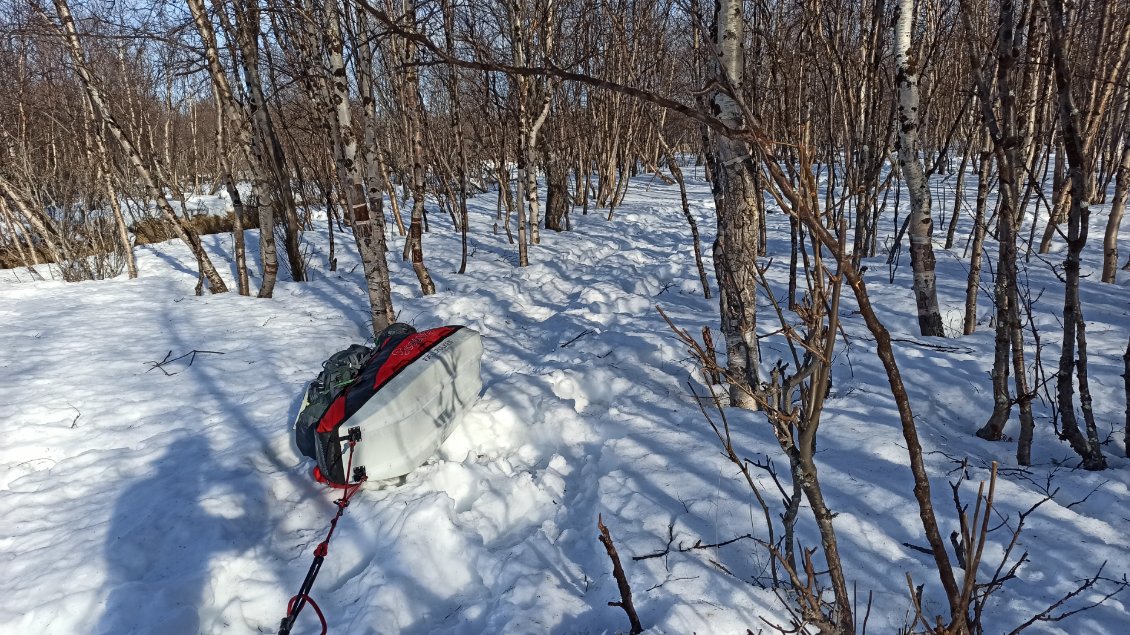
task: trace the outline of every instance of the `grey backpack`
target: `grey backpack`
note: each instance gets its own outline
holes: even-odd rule
[[[372,355],[373,349],[363,345],[355,344],[334,354],[323,363],[323,369],[307,389],[304,403],[295,424],[296,442],[301,453],[311,458],[316,458],[315,437],[314,431],[323,415],[336,397],[353,383]]]

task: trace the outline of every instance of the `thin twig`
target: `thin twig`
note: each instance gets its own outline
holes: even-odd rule
[[[145,362],[151,366],[146,372],[156,369],[160,369],[166,376],[172,376],[180,373],[181,371],[170,373],[163,366],[180,360],[186,357],[189,358],[188,366],[192,366],[197,354],[216,354],[221,355],[225,353],[221,352],[194,349],[189,352],[175,358],[170,358],[172,354],[171,350],[168,352],[163,360],[159,362]]]
[[[585,336],[594,333],[595,331],[591,329],[584,329],[577,335],[571,339],[559,345],[559,348],[566,348],[580,339]]]

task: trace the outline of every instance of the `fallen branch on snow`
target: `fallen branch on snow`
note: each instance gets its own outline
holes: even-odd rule
[[[145,362],[151,366],[146,372],[156,369],[160,369],[167,376],[172,376],[178,374],[183,371],[172,372],[172,374],[164,368],[166,365],[188,357],[188,366],[192,365],[197,354],[224,354],[223,352],[200,350],[193,349],[193,350],[175,358],[170,358],[172,354],[171,350],[168,352],[163,360],[159,362]]]
[[[690,546],[686,546],[681,543],[675,547],[677,552],[684,553],[694,550],[716,548],[732,544],[741,540],[754,538],[752,534],[748,533],[725,541],[715,543],[705,544],[700,539]],[[674,541],[673,522],[669,526],[669,539],[666,547],[662,550],[638,556],[633,556],[632,561],[639,561],[667,556],[671,553]]]
[[[643,628],[635,609],[632,599],[632,592],[608,528],[603,524],[602,516],[598,514],[598,528],[600,532],[600,540],[613,564],[613,575],[618,585],[621,596],[621,601],[617,602],[612,601],[608,602],[608,606],[619,606],[626,612],[631,624],[630,635],[636,635],[643,632]]]

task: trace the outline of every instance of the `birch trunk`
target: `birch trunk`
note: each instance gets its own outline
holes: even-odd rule
[[[1085,416],[1089,414],[1089,391],[1087,387],[1087,361],[1085,355],[1085,338],[1083,314],[1079,294],[1081,253],[1087,242],[1090,212],[1088,198],[1088,166],[1085,145],[1080,131],[1079,112],[1075,106],[1071,86],[1071,75],[1066,58],[1065,21],[1062,0],[1048,0],[1052,53],[1058,92],[1059,124],[1067,155],[1070,184],[1070,207],[1068,216],[1067,253],[1064,264],[1066,278],[1063,317],[1063,339],[1057,379],[1057,395],[1061,421],[1061,435],[1082,458],[1084,470],[1101,470],[1107,467],[1092,417],[1086,417],[1086,436],[1080,431],[1075,412],[1073,369],[1078,371],[1082,404]]]
[[[987,150],[982,150],[980,158],[980,164],[978,172],[978,185],[970,259],[970,267],[967,280],[965,312],[963,324],[963,334],[969,335],[975,332],[977,323],[977,304],[980,288],[980,277],[982,266],[982,256],[986,227],[986,216],[987,200],[991,170],[992,154]]]
[[[1115,283],[1118,264],[1117,242],[1120,226],[1126,205],[1128,190],[1130,190],[1130,138],[1122,150],[1120,162],[1116,170],[1115,181],[1115,189],[1104,237],[1104,254],[1102,278],[1102,283]]]
[[[259,182],[258,194],[266,199],[259,201],[260,235],[261,249],[277,263],[277,250],[275,245],[274,230],[276,215],[285,221],[285,238],[284,245],[292,278],[296,282],[305,281],[304,266],[298,243],[298,223],[288,170],[267,104],[259,71],[259,11],[257,5],[243,4],[251,0],[241,0],[234,3],[236,18],[236,42],[240,50],[254,138],[252,149],[256,162],[261,166],[260,175],[266,178]],[[259,297],[267,297],[261,287]],[[273,281],[269,291],[273,291]]]
[[[549,150],[546,157],[546,177],[547,195],[545,223],[547,229],[559,232],[566,230],[567,216],[569,211],[570,199],[568,189],[568,171],[566,162],[560,155],[557,150]]]
[[[1017,32],[1016,6],[1012,0],[1003,0],[999,12],[996,84],[1000,102],[1000,115],[993,110],[992,92],[987,82],[980,74],[981,63],[971,41],[968,41],[970,68],[975,80],[984,123],[992,141],[998,168],[1000,203],[997,221],[998,266],[994,289],[997,322],[994,340],[994,362],[991,374],[993,389],[994,410],[985,425],[977,431],[977,436],[990,440],[1002,440],[1004,427],[1010,417],[1013,401],[1008,388],[1009,372],[1013,372],[1020,412],[1021,437],[1028,436],[1034,426],[1024,358],[1022,327],[1020,321],[1020,300],[1017,285],[1017,230],[1019,187],[1016,171],[1020,161],[1018,144],[1009,142],[1017,133],[1014,80],[1020,36]],[[963,0],[961,15],[967,33],[974,33],[970,20],[972,8]],[[1018,448],[1018,462],[1027,465],[1027,449],[1021,444]]]
[[[245,211],[228,159],[224,120],[224,110],[217,93],[216,98],[217,106],[216,129],[216,148],[221,177],[232,204],[233,227],[232,231],[234,258],[237,275],[237,288],[240,295],[246,296],[250,295],[250,286],[246,263],[246,249],[243,222]]]
[[[462,108],[458,74],[454,66],[449,66],[448,73],[452,103],[451,113],[457,153],[457,176],[459,183],[458,198],[461,240],[461,259],[458,273],[463,274],[467,272],[469,219],[467,204],[467,184],[468,162],[461,115]],[[453,0],[444,0],[445,43],[449,54],[455,55],[454,36],[455,10]]]
[[[327,16],[325,31],[331,89],[330,96],[334,112],[328,114],[336,119],[339,128],[334,138],[339,177],[352,217],[353,232],[365,273],[367,292],[370,301],[373,332],[377,334],[395,320],[387,260],[383,214],[378,209],[374,215],[369,207],[360,167],[357,162],[357,138],[353,128],[349,99],[348,79],[342,51],[341,10],[337,0],[331,0],[325,4]]]
[[[1086,119],[1080,122],[1079,131],[1083,154],[1087,157],[1088,164],[1087,190],[1082,194],[1089,203],[1094,194],[1093,161],[1090,156],[1115,88],[1122,85],[1117,78],[1123,77],[1123,71],[1130,62],[1130,28],[1126,28],[1123,17],[1117,13],[1119,2],[1101,3],[1103,13],[1093,57],[1087,61],[1088,67],[1092,72],[1090,85],[1081,111],[1086,115]],[[1046,227],[1040,246],[1040,253],[1048,253],[1058,225],[1062,223],[1069,214],[1069,192],[1063,192],[1057,200],[1056,210]]]
[[[352,40],[351,45],[357,57],[355,68],[361,102],[360,114],[364,133],[364,178],[368,205],[371,210],[380,210],[383,220],[383,160],[380,156],[382,151],[378,142],[375,82],[373,78],[373,53],[369,37],[368,14],[363,11],[355,11],[353,17],[347,21],[353,26],[349,31]],[[395,193],[391,193],[391,199],[395,202]]]
[[[911,32],[914,22],[914,0],[900,0],[895,10],[894,46],[898,95],[899,141],[898,162],[908,188],[911,205],[909,228],[910,251],[913,274],[913,286],[921,335],[944,337],[944,331],[937,299],[935,261],[932,245],[932,221],[930,192],[922,163],[918,155],[919,102],[918,61],[911,51]]]
[[[262,278],[257,296],[261,298],[272,298],[278,268],[277,257],[273,231],[273,191],[270,185],[270,176],[261,160],[261,152],[256,149],[256,142],[252,137],[250,114],[245,112],[235,97],[225,71],[220,61],[215,32],[204,8],[203,0],[186,0],[204,47],[204,54],[209,70],[219,109],[235,141],[235,145],[251,170],[254,190],[258,195],[256,203],[266,205],[257,209],[260,228],[260,254]],[[221,171],[226,163],[221,159]]]
[[[1124,368],[1123,378],[1124,380],[1124,402],[1125,406],[1124,423],[1124,452],[1127,458],[1130,458],[1130,339],[1128,339],[1127,349],[1123,356]]]
[[[721,329],[725,337],[731,405],[754,410],[757,404],[751,395],[760,389],[758,366],[759,360],[759,345],[756,333],[756,293],[757,283],[756,260],[758,252],[759,232],[751,160],[747,146],[722,135],[715,135],[709,150],[709,161],[714,179],[712,186],[717,216],[717,238],[713,246],[715,269],[720,291]],[[710,96],[711,106],[726,125],[739,130],[743,124],[741,107],[727,90],[740,92],[744,75],[744,28],[742,4],[739,0],[719,0],[716,6],[715,40],[717,51],[714,71],[719,79],[717,88]]]
[[[99,157],[97,171],[114,218],[115,230],[126,263],[128,278],[133,279],[139,277],[132,243],[123,211],[112,181],[110,173],[110,163],[104,137],[104,130],[100,130],[95,137]]]
[[[696,267],[705,298],[710,299],[712,295],[704,264],[702,260],[702,254],[700,236],[697,222],[692,213],[690,208],[684,176],[673,151],[669,147],[660,133],[659,140],[665,154],[668,168],[679,187],[681,206],[684,217],[687,221],[691,234],[692,244]]]
[[[70,258],[70,252],[67,243],[58,226],[49,215],[38,211],[35,205],[25,200],[17,190],[15,185],[0,175],[0,195],[6,196],[15,210],[34,231],[34,235],[42,239],[47,251],[47,261],[61,264]],[[35,256],[35,247],[29,243],[32,248],[33,259]],[[39,264],[37,258],[34,264]]]
[[[19,231],[17,231],[17,223],[13,222],[12,215],[8,210],[5,198],[0,197],[0,217],[2,217],[11,242],[15,247],[24,267],[31,271],[35,271],[33,266],[39,264],[38,259],[35,255],[35,249],[27,235],[27,233],[22,224],[19,224]],[[24,246],[24,241],[21,241],[21,236],[25,239],[30,251],[25,251]]]
[[[391,180],[389,175],[390,173],[385,160],[385,154],[382,148],[376,155],[379,171],[387,193],[388,193],[392,216],[396,225],[398,234],[401,236],[406,236],[406,229],[403,222],[396,189]]]
[[[538,115],[530,126],[524,138],[524,147],[522,151],[525,153],[526,163],[525,177],[526,181],[525,187],[528,209],[529,236],[531,244],[540,244],[540,207],[537,189],[537,162],[536,145],[540,130],[546,119],[550,109],[550,94],[549,87],[545,85],[540,111]]]
[[[517,208],[517,236],[519,252],[519,266],[528,266],[527,227],[527,196],[525,192],[528,187],[528,172],[532,167],[526,149],[530,126],[528,108],[529,79],[520,75],[512,78],[516,87],[517,117],[519,129],[519,146],[516,159],[517,174],[515,203]],[[510,27],[513,64],[517,67],[524,67],[526,63],[524,40],[521,32],[522,10],[518,0],[510,0],[507,5]],[[536,201],[536,189],[534,195]]]
[[[430,295],[435,293],[435,286],[427,269],[424,259],[422,239],[423,234],[426,190],[426,158],[423,139],[424,113],[424,105],[420,91],[420,79],[414,63],[418,61],[415,43],[405,41],[405,60],[407,67],[404,83],[404,102],[402,106],[406,112],[412,151],[412,166],[411,171],[413,203],[405,250],[420,285],[422,295]],[[405,3],[404,8],[405,13],[410,15],[411,8]]]
[[[94,160],[96,177],[102,187],[113,215],[116,235],[125,261],[129,278],[134,279],[138,277],[138,273],[133,248],[124,214],[114,188],[110,172],[111,164],[108,150],[105,142],[106,130],[99,120],[89,99],[84,99],[84,104],[91,119],[91,125],[97,128],[91,135],[95,148],[96,156]]]
[[[951,249],[954,243],[956,234],[956,226],[959,219],[962,206],[965,201],[964,190],[964,179],[970,156],[973,150],[973,146],[975,135],[970,133],[970,137],[965,147],[957,173],[954,191],[954,198],[953,209],[944,245],[944,249]]]

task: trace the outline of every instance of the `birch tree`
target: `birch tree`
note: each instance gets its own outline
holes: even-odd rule
[[[447,77],[451,101],[452,125],[457,156],[456,170],[458,183],[459,228],[461,236],[461,258],[458,273],[466,273],[468,250],[469,218],[467,204],[468,193],[467,188],[468,170],[467,147],[464,139],[461,96],[459,76],[454,66],[449,66]],[[453,0],[443,0],[443,15],[445,43],[449,54],[455,54],[454,35],[456,13]]]
[[[898,163],[906,182],[911,204],[911,215],[909,219],[909,234],[914,292],[921,335],[945,337],[939,308],[936,289],[935,260],[932,243],[933,222],[931,212],[931,196],[923,166],[919,156],[919,79],[918,60],[911,48],[911,32],[915,21],[914,0],[900,0],[895,8],[894,29],[894,47],[898,96]]]
[[[34,231],[34,235],[43,241],[48,257],[56,262],[62,262],[71,258],[65,237],[55,221],[47,214],[42,212],[34,203],[27,201],[17,186],[0,174],[0,195],[7,198],[18,214]],[[39,264],[35,254],[36,247],[28,240],[34,264]]]
[[[1000,109],[994,107],[993,92],[988,82],[981,74],[980,56],[974,47],[975,32],[971,22],[972,9],[966,0],[961,1],[961,15],[967,34],[969,65],[981,107],[983,123],[990,136],[998,169],[1000,207],[997,218],[998,257],[994,293],[996,320],[993,367],[991,372],[994,406],[988,421],[977,432],[977,436],[990,440],[1001,440],[1014,403],[1007,386],[1011,369],[1016,392],[1015,402],[1020,410],[1021,430],[1017,448],[1017,461],[1022,465],[1031,464],[1030,451],[1034,427],[1031,401],[1034,397],[1028,386],[1020,311],[1020,298],[1017,282],[1017,233],[1019,214],[1019,174],[1023,169],[1019,143],[1014,143],[1018,130],[1015,82],[1016,69],[1023,36],[1014,1],[1001,1],[997,30],[996,73],[996,91]]]
[[[305,281],[304,265],[298,241],[299,228],[289,174],[268,106],[260,73],[259,37],[261,33],[259,6],[248,0],[235,0],[231,3],[236,17],[235,40],[241,56],[254,142],[251,146],[254,163],[258,164],[257,192],[259,196],[260,249],[276,260],[274,231],[276,215],[285,221],[285,248],[292,277],[295,281]],[[267,287],[266,276],[258,296],[269,298],[274,286]]]
[[[264,153],[252,135],[252,116],[237,99],[221,62],[214,28],[207,14],[202,0],[186,0],[203,46],[203,52],[214,92],[218,111],[217,135],[222,139],[225,131],[230,131],[240,156],[251,170],[260,228],[260,256],[263,274],[258,295],[262,298],[271,298],[276,280],[278,267],[273,230],[275,188],[272,184],[272,178],[262,160]],[[222,157],[220,162],[235,214],[239,216],[243,211],[243,205],[235,186],[235,178]],[[244,251],[243,239],[240,235],[236,243],[240,293],[249,293],[245,270],[240,259]],[[217,149],[222,156],[223,147]],[[241,225],[237,231],[242,234]]]
[[[325,5],[325,20],[324,29],[327,64],[326,70],[330,85],[330,98],[333,111],[326,114],[336,122],[334,141],[339,180],[352,217],[353,233],[364,268],[367,294],[370,304],[373,331],[376,335],[395,320],[388,269],[384,219],[382,211],[370,209],[362,172],[357,155],[357,137],[353,124],[349,98],[348,76],[343,55],[342,26],[342,10],[338,0],[329,0]]]
[[[1071,186],[1067,241],[1068,249],[1064,264],[1066,278],[1063,317],[1063,336],[1057,381],[1057,393],[1062,429],[1061,435],[1082,458],[1084,470],[1101,470],[1107,468],[1092,411],[1087,369],[1085,326],[1079,294],[1081,254],[1087,242],[1090,215],[1088,186],[1089,166],[1080,124],[1080,114],[1075,105],[1071,84],[1071,73],[1067,60],[1065,36],[1066,26],[1062,0],[1047,0],[1055,76],[1058,94],[1059,124],[1066,150]],[[1079,428],[1075,412],[1073,370],[1077,372],[1081,404],[1085,423],[1085,435]]]
[[[746,144],[723,135],[715,135],[708,157],[714,177],[712,187],[717,213],[717,238],[713,247],[714,263],[720,294],[721,329],[725,338],[728,374],[731,382],[730,396],[732,405],[753,410],[757,406],[752,397],[759,387],[759,345],[756,332],[757,259],[759,244],[759,219],[756,206],[752,159]],[[740,129],[744,124],[743,112],[735,97],[742,91],[745,66],[743,6],[741,0],[718,0],[715,13],[714,38],[717,56],[713,65],[718,87],[710,94],[710,103],[719,120],[731,128]]]
[[[210,292],[223,293],[228,291],[227,285],[220,276],[204,249],[197,233],[192,227],[181,222],[166,197],[165,189],[158,180],[155,170],[150,167],[140,153],[134,143],[118,123],[89,69],[67,0],[53,0],[60,23],[60,29],[78,76],[102,124],[114,139],[169,225],[180,239],[189,247],[197,261],[201,279],[197,286],[197,294],[202,293],[203,283],[206,279]]]
[[[95,171],[95,179],[102,187],[113,216],[116,235],[126,263],[128,277],[132,279],[138,276],[136,261],[133,251],[133,242],[130,237],[124,215],[110,174],[111,166],[106,142],[107,132],[105,126],[97,116],[93,106],[88,97],[83,100],[86,114],[89,119],[88,132],[89,144],[93,146],[88,152],[88,158]],[[91,132],[89,128],[97,129]]]
[[[525,76],[516,76],[512,79],[516,87],[516,101],[519,135],[517,163],[518,198],[518,237],[520,266],[527,266],[529,261],[526,240],[531,244],[540,244],[540,210],[537,189],[537,158],[536,151],[538,134],[550,111],[550,90],[547,82],[541,86],[540,95],[534,80]],[[531,61],[532,49],[539,38],[535,37],[534,24],[542,25],[540,35],[541,54],[548,57],[553,47],[553,18],[554,4],[552,0],[543,6],[529,3],[523,0],[505,0],[509,24],[512,62],[515,67],[526,67]],[[540,19],[533,18],[536,11]]]
[[[405,67],[400,94],[402,102],[401,106],[406,116],[407,134],[411,144],[411,165],[410,174],[413,203],[405,248],[405,257],[409,260],[418,280],[423,295],[435,294],[435,286],[424,262],[423,241],[423,232],[426,192],[427,157],[424,146],[425,107],[420,90],[420,79],[416,64],[418,60],[416,43],[405,40],[403,50]],[[410,18],[414,15],[414,8],[405,0],[402,4],[403,15]]]
[[[1089,81],[1079,108],[1084,117],[1080,122],[1079,134],[1084,155],[1091,156],[1103,123],[1109,114],[1108,108],[1117,88],[1125,81],[1124,71],[1130,63],[1130,28],[1127,28],[1128,13],[1123,3],[1108,0],[1090,8],[1092,14],[1097,16],[1098,24],[1090,23],[1094,29],[1090,37],[1079,40],[1079,49],[1089,44],[1090,52],[1083,58],[1090,73]],[[1051,216],[1046,226],[1040,245],[1040,253],[1048,253],[1059,226],[1066,220],[1065,212],[1070,206],[1068,188],[1062,188],[1055,200]],[[1087,179],[1087,191],[1083,194],[1089,202],[1095,194],[1093,190],[1095,183],[1093,175]],[[1085,15],[1080,7],[1074,12],[1080,16]],[[1093,167],[1093,157],[1087,161]]]
[[[1127,136],[1115,173],[1115,190],[1104,235],[1104,256],[1101,282],[1110,283],[1115,283],[1118,262],[1118,254],[1117,245],[1119,232],[1127,200],[1128,191],[1130,191],[1130,132]]]

